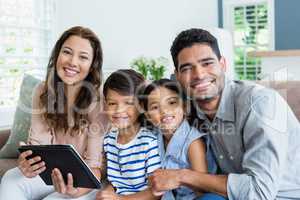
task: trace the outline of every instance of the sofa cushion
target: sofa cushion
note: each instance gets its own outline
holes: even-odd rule
[[[272,81],[268,82],[258,82],[261,84],[268,87],[275,89],[287,102],[297,118],[300,122],[300,81],[280,81],[274,82],[276,81]]]
[[[0,180],[1,178],[7,170],[8,170],[17,166],[17,159],[0,159]]]
[[[12,126],[11,133],[6,143],[0,152],[0,158],[15,158],[18,156],[18,152],[17,148],[19,144],[20,141],[26,141],[28,136],[28,131],[30,127],[31,115],[32,94],[40,80],[30,75],[25,74],[27,75],[24,75],[23,81],[21,85],[20,94],[19,98],[18,103],[14,117],[13,125]]]
[[[278,84],[279,89],[280,87],[279,93],[283,94],[283,96],[286,95],[286,99],[289,105],[300,122],[300,81],[289,81],[287,85],[287,83],[282,83]]]
[[[5,145],[9,137],[10,133],[10,129],[3,129],[5,130],[0,130],[0,149]]]

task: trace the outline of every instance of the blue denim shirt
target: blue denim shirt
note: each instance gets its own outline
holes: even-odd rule
[[[276,91],[251,83],[239,81],[233,81],[226,79],[225,85],[215,119],[212,121],[208,120],[202,111],[198,109],[197,114],[201,121],[198,125],[200,130],[207,130],[212,140],[212,149],[223,174],[228,174],[227,191],[229,200],[265,200],[284,199],[300,199],[300,127],[299,122],[286,102]]]
[[[161,159],[162,167],[164,169],[176,169],[191,168],[189,161],[188,154],[188,150],[191,143],[197,139],[203,137],[204,141],[206,142],[208,151],[206,153],[208,165],[208,171],[211,173],[215,173],[217,168],[215,161],[209,148],[208,141],[205,134],[200,132],[195,128],[190,126],[188,122],[184,120],[179,127],[175,132],[165,150],[164,145],[163,135],[160,133],[158,137],[159,150]],[[197,197],[193,190],[187,187],[183,186],[175,190],[166,192],[163,196],[161,200],[170,200],[174,199],[181,200],[187,200],[194,199]],[[173,195],[176,194],[176,197]]]

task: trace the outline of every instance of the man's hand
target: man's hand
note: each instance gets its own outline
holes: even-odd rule
[[[155,171],[154,171],[152,175],[149,178],[149,183],[152,190],[153,195],[158,196],[162,195],[164,192],[170,190],[175,189],[180,187],[180,179],[179,170],[169,169],[159,169]]]

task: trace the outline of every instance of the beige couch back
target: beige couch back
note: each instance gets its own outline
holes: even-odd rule
[[[278,92],[279,92],[282,97],[286,100],[300,122],[300,81],[291,81],[285,82],[287,81],[283,82],[260,82],[260,84],[261,84],[274,89]]]

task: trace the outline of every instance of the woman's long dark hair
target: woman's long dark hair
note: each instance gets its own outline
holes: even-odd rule
[[[64,129],[65,130],[71,128],[75,131],[71,131],[71,133],[80,132],[81,124],[84,122],[88,122],[88,111],[81,112],[84,110],[88,109],[93,100],[101,98],[99,90],[101,84],[103,56],[101,44],[98,38],[94,32],[87,28],[79,26],[75,26],[65,31],[57,41],[52,51],[47,68],[46,81],[42,92],[40,96],[40,105],[47,110],[44,114],[45,120],[50,128],[54,128],[56,130]],[[59,90],[63,89],[63,81],[59,77],[57,73],[56,66],[57,60],[63,44],[71,36],[77,36],[89,40],[90,43],[93,49],[93,58],[89,73],[85,79],[85,86],[80,88],[79,92],[76,98],[75,97],[74,108],[73,123],[68,122],[68,114],[66,108],[66,96]],[[63,104],[63,108],[61,108],[61,104]]]

